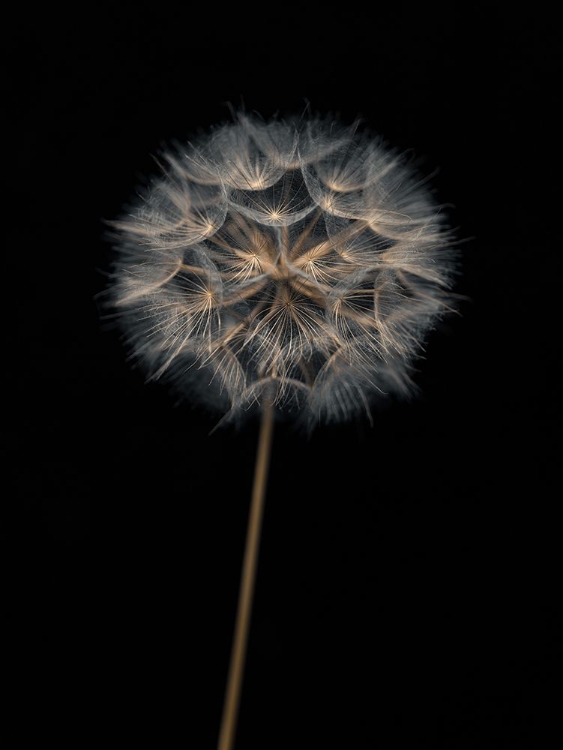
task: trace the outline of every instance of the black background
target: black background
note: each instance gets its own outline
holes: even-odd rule
[[[156,172],[153,156],[167,140],[186,138],[230,117],[228,104],[262,113],[335,112],[347,123],[358,117],[397,146],[423,156],[442,202],[451,203],[463,250],[463,272],[456,291],[469,299],[431,337],[416,378],[421,396],[374,413],[374,423],[323,428],[309,439],[283,423],[276,428],[237,750],[291,748],[545,748],[560,711],[561,644],[560,547],[557,454],[560,246],[555,158],[561,146],[554,119],[561,55],[553,17],[475,5],[446,9],[374,7],[372,17],[358,6],[228,8],[166,4],[82,7],[15,13],[4,33],[8,62],[4,99],[10,132],[5,142],[3,183],[13,201],[4,217],[4,375],[5,487],[2,514],[5,684],[9,694],[2,730],[6,748],[47,741],[79,748],[104,743],[214,749],[220,720],[237,595],[258,425],[213,432],[214,420],[196,408],[177,408],[164,387],[146,384],[128,362],[117,332],[99,314],[110,256],[102,221],[117,216],[143,175]]]

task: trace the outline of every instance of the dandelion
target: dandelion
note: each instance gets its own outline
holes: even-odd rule
[[[163,154],[163,173],[151,183],[137,203],[113,224],[117,252],[110,292],[132,352],[153,379],[166,379],[182,396],[203,398],[223,412],[225,419],[235,419],[257,408],[263,414],[233,650],[218,750],[232,748],[249,622],[274,412],[292,414],[309,425],[351,419],[370,412],[375,399],[413,392],[412,367],[437,319],[449,309],[450,290],[455,269],[452,236],[426,182],[417,175],[405,155],[389,147],[380,137],[362,133],[357,123],[347,128],[329,118],[313,117],[306,121],[264,121],[241,113],[232,123],[221,125],[191,144],[173,144]]]
[[[301,125],[291,122],[266,122],[241,114],[233,124],[222,125],[194,144],[171,146],[164,154],[163,174],[150,185],[140,202],[115,223],[118,255],[111,290],[132,351],[152,379],[167,378],[181,395],[192,397],[198,381],[205,386],[198,392],[232,419],[270,399],[278,411],[298,412],[300,419],[311,424],[349,419],[363,412],[369,415],[374,398],[412,392],[412,365],[436,319],[447,309],[447,291],[453,278],[451,235],[426,185],[417,177],[404,156],[387,147],[381,139],[359,134],[357,125],[348,128],[319,117]]]

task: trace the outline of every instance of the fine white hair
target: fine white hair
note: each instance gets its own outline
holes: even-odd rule
[[[163,152],[163,174],[153,180],[138,202],[112,223],[116,253],[110,288],[112,306],[117,310],[130,348],[151,378],[167,378],[185,397],[202,397],[233,418],[268,399],[282,411],[296,411],[307,423],[344,420],[370,410],[374,397],[411,393],[413,364],[437,318],[448,309],[455,262],[451,232],[426,182],[417,175],[406,156],[387,146],[381,137],[360,133],[357,124],[346,127],[331,118],[266,122],[253,115],[237,114],[233,122],[219,126],[189,145],[175,144]]]

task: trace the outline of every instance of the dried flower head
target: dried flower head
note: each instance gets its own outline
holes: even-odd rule
[[[115,223],[118,253],[111,286],[113,302],[121,311],[124,329],[133,351],[154,379],[165,375],[186,395],[199,386],[217,406],[232,415],[272,397],[280,409],[297,409],[310,422],[346,419],[368,408],[374,395],[410,392],[412,363],[434,321],[445,309],[452,272],[451,236],[430,193],[402,155],[388,148],[381,139],[359,134],[357,126],[345,127],[327,119],[313,118],[305,123],[270,121],[239,114],[234,122],[218,127],[195,143],[166,150],[164,173],[149,186],[140,202]]]

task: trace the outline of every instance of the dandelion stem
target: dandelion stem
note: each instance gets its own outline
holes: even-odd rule
[[[218,744],[218,750],[233,750],[243,676],[255,581],[262,519],[269,463],[272,442],[274,417],[272,404],[269,400],[263,408],[257,451],[251,504],[249,516],[238,604],[232,650]]]

